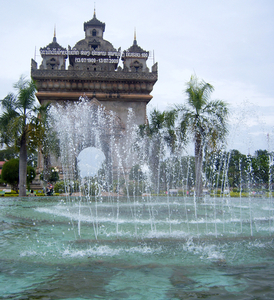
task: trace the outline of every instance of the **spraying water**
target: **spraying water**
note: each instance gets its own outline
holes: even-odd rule
[[[61,148],[60,160],[65,184],[76,186],[72,194],[66,193],[60,197],[25,199],[2,198],[1,202],[0,293],[1,297],[17,299],[25,298],[82,299],[172,299],[214,298],[246,299],[255,294],[260,298],[270,299],[274,297],[273,230],[273,204],[271,195],[256,196],[252,194],[253,169],[241,173],[247,180],[240,179],[240,197],[231,198],[227,192],[229,181],[227,173],[230,156],[220,154],[219,164],[226,168],[211,167],[208,182],[212,192],[201,198],[196,197],[192,188],[194,177],[191,157],[171,156],[160,135],[152,139],[145,137],[141,139],[133,125],[134,115],[129,111],[128,124],[122,124],[114,114],[106,111],[96,103],[85,99],[79,103],[52,108]],[[245,198],[241,190],[244,185],[249,186],[250,192]],[[222,192],[218,186],[218,182],[222,183]],[[215,156],[212,161],[218,161]]]

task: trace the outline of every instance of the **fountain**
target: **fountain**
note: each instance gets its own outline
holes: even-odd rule
[[[162,173],[156,179],[150,167],[148,152],[156,156],[155,149],[148,141],[140,141],[130,124],[124,131],[133,133],[117,144],[117,134],[111,125],[106,133],[102,116],[106,117],[106,112],[98,106],[96,117],[90,116],[87,107],[91,103],[84,101],[70,109],[66,107],[52,110],[60,137],[62,166],[65,173],[64,178],[68,184],[73,184],[73,176],[78,172],[79,194],[71,196],[67,193],[60,197],[39,197],[28,199],[1,198],[0,294],[2,299],[193,299],[197,298],[220,299],[246,299],[257,298],[272,299],[274,295],[273,285],[274,273],[273,254],[274,206],[272,198],[254,196],[231,198],[224,194],[217,198],[217,193],[200,199],[184,192],[178,196],[173,189],[176,167],[170,160],[165,166],[166,186],[162,181]],[[190,166],[191,162],[187,159],[185,177],[182,181],[182,187],[191,181]],[[168,194],[154,197],[153,190],[161,190],[164,185]],[[137,160],[135,171],[128,172],[133,158]],[[107,114],[109,124],[116,124],[115,116]],[[166,150],[163,142],[159,141],[159,150]],[[164,151],[159,161],[167,158],[168,152]],[[129,125],[134,116],[129,112]],[[216,169],[214,176],[221,176]],[[138,155],[134,153],[134,147],[138,149]],[[89,162],[90,156],[97,158]]]

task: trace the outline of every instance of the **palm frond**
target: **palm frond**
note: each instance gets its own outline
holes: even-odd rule
[[[166,127],[169,128],[174,127],[175,125],[176,118],[178,114],[178,113],[174,108],[173,110],[167,111],[164,112],[164,122]]]
[[[21,75],[19,79],[13,86],[18,92],[19,94],[20,90],[21,90],[27,87],[29,82],[26,78],[26,76]]]
[[[188,104],[194,109],[195,109],[196,113],[199,114],[199,112],[206,104],[209,99],[211,94],[214,90],[214,88],[211,84],[207,83],[203,80],[199,81],[196,75],[192,75],[189,82],[185,83],[187,87],[185,91],[188,97],[187,100],[188,100]]]
[[[12,94],[14,93],[10,93],[2,100],[1,101],[1,106],[3,111],[7,111],[6,112],[15,110],[16,106],[16,95]]]
[[[33,80],[28,80],[23,76],[21,76],[19,80],[14,84],[14,88],[17,90],[16,101],[16,109],[18,109],[22,112],[23,112],[28,109],[32,108],[34,102],[36,101],[35,94],[36,89],[35,84]]]
[[[149,125],[151,133],[157,133],[162,127],[163,129],[165,118],[165,114],[156,109],[155,109],[151,112],[150,117],[150,125]]]

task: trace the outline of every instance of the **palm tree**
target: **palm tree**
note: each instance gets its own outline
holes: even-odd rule
[[[159,110],[155,109],[151,111],[149,116],[149,120],[148,124],[140,125],[139,130],[141,136],[146,142],[146,147],[144,155],[146,160],[147,159],[153,174],[153,184],[157,193],[159,193],[160,183],[159,184],[160,168],[160,162],[164,155],[164,149],[165,143],[173,154],[176,146],[176,135],[175,128],[176,112],[175,110],[169,111],[160,112]]]
[[[192,75],[189,82],[186,85],[187,102],[185,105],[177,106],[180,125],[179,131],[182,138],[185,139],[190,135],[193,139],[195,146],[194,145],[195,161],[195,192],[198,197],[202,195],[202,175],[203,153],[205,147],[214,149],[222,142],[224,142],[227,131],[227,126],[228,110],[227,105],[224,101],[218,100],[210,101],[211,94],[214,90],[213,86],[203,80],[199,81],[196,75]]]
[[[36,89],[35,84],[32,80],[28,81],[22,76],[14,86],[18,93],[17,94],[9,93],[1,102],[2,110],[3,112],[0,117],[0,141],[3,146],[4,143],[7,147],[14,146],[18,149],[19,153],[19,196],[26,196],[27,170],[27,150],[36,148],[43,139],[41,135],[43,126],[43,121],[41,116],[44,116],[47,109],[47,106],[40,106],[35,96]]]

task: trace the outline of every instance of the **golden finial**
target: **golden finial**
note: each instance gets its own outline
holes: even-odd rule
[[[95,1],[94,4],[94,18],[96,18],[96,14]]]
[[[54,26],[54,33],[53,42],[57,42],[56,35],[56,23]]]
[[[136,34],[136,28],[134,28],[134,38],[133,45],[137,45]]]

